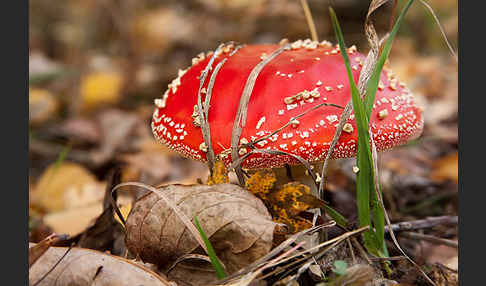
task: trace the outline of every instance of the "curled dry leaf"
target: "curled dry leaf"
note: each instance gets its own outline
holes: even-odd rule
[[[209,257],[206,256],[206,259],[200,258],[202,255],[191,254],[179,260],[183,261],[177,263],[174,267],[167,271],[167,276],[171,280],[176,282],[181,285],[187,286],[208,285],[214,285],[214,281],[216,280],[216,277],[214,269],[209,260]]]
[[[65,254],[68,248],[64,247],[50,247],[31,267],[29,273],[29,285],[33,285],[39,281],[44,275],[46,277],[37,285],[120,285],[118,286],[127,285],[175,285],[175,283],[169,281],[152,271],[132,261],[100,252],[92,250],[80,248],[73,248],[62,258]],[[54,265],[60,261],[57,266]],[[47,273],[52,269],[51,273]],[[31,244],[31,247],[36,244]]]
[[[186,186],[182,185],[171,185],[160,188],[157,193],[152,192],[139,199],[134,205],[127,219],[126,231],[127,229],[126,242],[127,248],[134,254],[140,256],[144,261],[156,264],[163,268],[168,267],[180,257],[187,254],[195,252],[203,253],[193,234],[173,210],[160,196],[163,195],[172,202],[187,217],[192,219],[196,216],[214,248],[217,255],[226,267],[227,272],[231,273],[249,264],[269,252],[272,245],[273,232],[275,224],[263,203],[241,187],[231,184],[218,184],[213,186],[199,185]]]
[[[51,245],[59,241],[67,238],[67,236],[65,235],[58,235],[53,233],[41,241],[37,244],[29,248],[29,267],[33,265],[49,248]]]

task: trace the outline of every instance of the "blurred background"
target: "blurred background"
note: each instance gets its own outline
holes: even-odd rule
[[[154,141],[150,128],[154,98],[160,98],[179,70],[190,66],[192,58],[201,52],[215,49],[221,42],[234,41],[242,43],[277,43],[283,38],[293,40],[311,38],[300,0],[136,0],[30,0],[29,106],[30,126],[30,206],[29,219],[30,241],[38,241],[53,231],[74,235],[83,231],[103,210],[102,201],[105,191],[107,174],[115,165],[122,169],[122,181],[138,181],[153,185],[172,182],[193,183],[200,177],[204,182],[208,174],[206,165],[182,158]],[[410,88],[424,107],[425,127],[423,136],[413,143],[381,155],[381,173],[386,204],[394,221],[414,219],[432,215],[457,214],[457,63],[451,55],[432,16],[417,0],[409,11],[394,43],[389,61],[391,68]],[[336,9],[348,47],[355,44],[363,54],[369,49],[362,29],[370,1],[356,0],[308,0],[320,38],[336,42],[328,13],[329,4]],[[337,161],[330,171],[328,188],[330,202],[345,215],[355,219],[353,159]],[[429,0],[453,46],[457,47],[458,5],[456,0]],[[393,4],[391,0],[374,14],[375,26],[381,37],[387,32]],[[458,258],[456,252],[421,245],[421,250],[428,261]],[[453,238],[457,235],[456,229],[437,229],[437,236]],[[130,208],[131,200],[121,201],[120,206],[126,214]],[[410,245],[412,252],[418,246]]]

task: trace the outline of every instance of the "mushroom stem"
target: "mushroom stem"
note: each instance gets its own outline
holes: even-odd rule
[[[308,174],[307,168],[303,165],[299,164],[300,165],[288,165],[280,168],[276,168],[272,169],[275,174],[277,179],[276,186],[277,187],[293,181],[296,181],[305,185],[306,185],[310,188],[311,194],[317,196],[318,189],[316,185],[313,181],[313,177]],[[314,173],[319,173],[322,166],[318,166],[321,164],[310,164],[313,169]]]
[[[285,164],[286,173],[288,178],[293,181],[294,180],[292,175],[291,166],[289,164]]]

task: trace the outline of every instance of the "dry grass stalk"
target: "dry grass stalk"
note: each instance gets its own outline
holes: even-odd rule
[[[307,0],[301,0],[301,4],[303,8],[306,19],[311,33],[312,40],[318,42],[318,37],[315,25],[310,9],[308,5]]]
[[[240,101],[235,119],[233,123],[233,128],[231,142],[231,155],[233,162],[239,158],[238,147],[239,142],[242,131],[245,126],[246,122],[247,111],[249,102],[254,85],[257,78],[262,69],[273,59],[281,53],[286,50],[290,49],[290,44],[285,44],[285,45],[276,50],[266,58],[257,64],[253,69],[248,77],[241,96]],[[244,186],[245,182],[242,169],[240,165],[236,165],[235,169],[240,185]]]

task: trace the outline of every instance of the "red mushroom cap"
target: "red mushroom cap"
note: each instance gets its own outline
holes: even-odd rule
[[[265,65],[256,79],[248,107],[246,124],[241,133],[240,144],[250,142],[269,134],[286,124],[292,118],[321,103],[332,103],[344,107],[351,98],[349,84],[343,59],[338,48],[325,41],[318,43],[308,40],[292,42],[289,49],[282,52]],[[171,83],[163,98],[155,101],[157,107],[153,115],[152,128],[155,137],[172,149],[189,158],[205,161],[207,152],[197,115],[197,100],[201,74],[211,58],[212,52],[207,55],[201,54],[193,60],[193,65],[188,69],[179,71],[179,76]],[[234,53],[234,46],[228,45],[215,59],[211,70],[206,78],[202,94],[202,103],[214,67],[223,59],[227,58],[216,77],[212,91],[208,118],[213,150],[227,164],[231,163],[230,147],[233,125],[244,86],[251,71],[261,61],[282,46],[276,45],[245,45]],[[423,116],[410,91],[400,82],[390,70],[384,68],[370,120],[371,129],[378,151],[388,149],[419,136],[423,128]],[[343,109],[332,106],[323,106],[309,112],[276,134],[256,144],[256,148],[278,150],[297,155],[311,162],[324,160]],[[353,113],[347,123],[333,152],[333,159],[356,156],[357,129]],[[249,156],[242,164],[242,168],[266,168],[279,167],[285,164],[299,164],[298,160],[290,156],[256,153]],[[348,51],[354,78],[357,83],[365,57],[352,46]],[[250,150],[240,148],[240,156]]]

